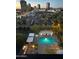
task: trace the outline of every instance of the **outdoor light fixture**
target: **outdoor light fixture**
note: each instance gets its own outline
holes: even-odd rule
[[[47,39],[46,37],[43,41],[43,42],[48,43],[49,41],[48,37]]]
[[[49,39],[45,38],[46,41]]]
[[[26,46],[23,46],[22,50],[23,49],[24,50]]]
[[[32,45],[32,48],[35,48],[35,45]]]

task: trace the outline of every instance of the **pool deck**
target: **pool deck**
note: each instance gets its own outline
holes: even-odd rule
[[[48,51],[47,53],[46,48],[50,48],[51,45],[54,45],[52,44],[40,44],[38,41],[38,53],[41,54],[48,54]],[[58,43],[57,41],[56,45]],[[56,40],[57,40],[57,39],[56,38]]]

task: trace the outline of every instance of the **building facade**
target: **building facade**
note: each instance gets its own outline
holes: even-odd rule
[[[40,4],[39,5],[38,3],[37,8],[40,9]]]
[[[29,2],[28,7],[31,7],[31,4]]]
[[[21,11],[24,12],[26,12],[27,4],[28,3],[24,0],[20,0],[21,7]]]
[[[46,3],[46,9],[50,9],[50,3],[48,3],[50,2]]]

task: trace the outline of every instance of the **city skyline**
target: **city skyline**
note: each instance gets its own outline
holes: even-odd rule
[[[20,58],[22,56],[19,55],[24,55],[23,56],[30,54],[49,54],[47,55],[52,54],[57,54],[55,55],[62,54],[63,56],[63,8],[60,6],[63,4],[59,4],[57,2],[61,0],[26,0],[28,1],[23,0],[19,1],[21,2],[16,2],[20,4],[16,5],[19,7],[21,4],[21,9],[16,9],[16,56],[18,56],[18,54]],[[54,6],[54,4],[56,2],[57,4],[57,5]],[[59,8],[54,8],[57,7]],[[53,2],[54,1],[55,1],[55,2]]]
[[[27,3],[28,5],[30,3],[32,7],[37,6],[37,4],[40,4],[41,8],[45,8],[46,7],[46,3],[49,2],[50,2],[50,7],[57,8],[63,8],[63,0],[25,0]],[[20,4],[20,0],[16,0],[16,9],[20,9],[21,8]]]

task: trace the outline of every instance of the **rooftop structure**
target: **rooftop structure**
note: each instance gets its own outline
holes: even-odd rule
[[[26,41],[26,42],[30,43],[33,42],[34,37],[34,33],[29,33],[29,35]]]
[[[34,36],[34,33],[29,33],[29,36]]]

